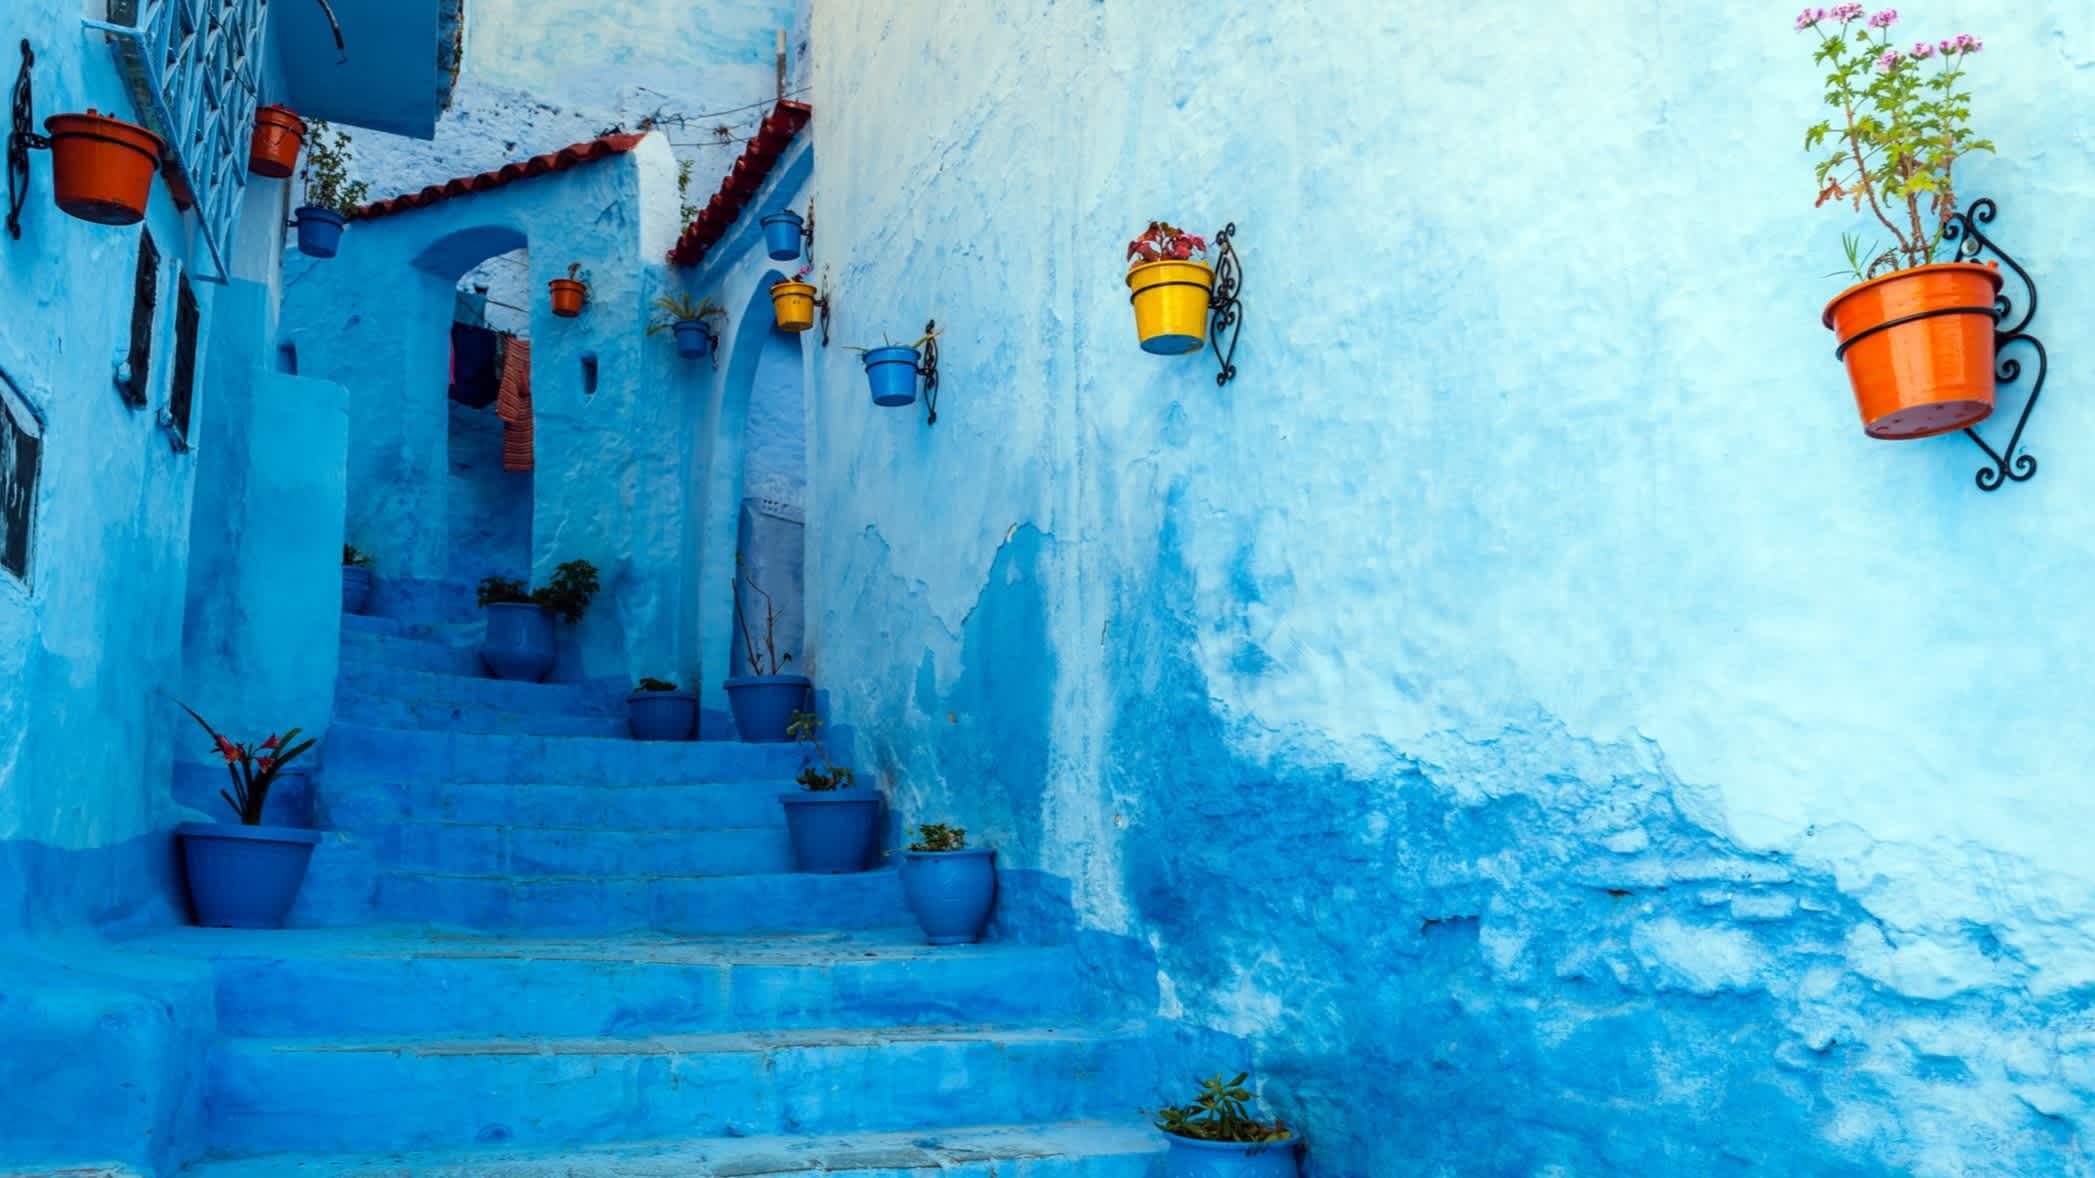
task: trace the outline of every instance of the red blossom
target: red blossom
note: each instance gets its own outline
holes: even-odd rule
[[[268,757],[261,757],[257,763],[257,767],[261,772],[266,773],[270,772],[274,769],[276,762],[274,758]]]
[[[266,750],[272,750],[279,747],[279,737],[275,734],[271,734],[262,744],[260,748]]]

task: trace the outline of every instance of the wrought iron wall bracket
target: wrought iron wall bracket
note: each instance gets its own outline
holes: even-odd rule
[[[1979,228],[1995,219],[1997,208],[1993,200],[1984,197],[1974,200],[1965,211],[1954,214],[1942,232],[1945,240],[1954,244],[1956,261],[1977,261],[1983,252],[1990,252],[2020,280],[2028,296],[2018,317],[2015,302],[2004,293],[1996,297],[1995,362],[1996,386],[2014,383],[2023,373],[2020,359],[2003,354],[2010,345],[2025,344],[2033,352],[2036,364],[2030,388],[2004,449],[1996,450],[1971,427],[1962,431],[1983,451],[1991,464],[1976,471],[1975,481],[1980,490],[1991,493],[2010,482],[2026,482],[2037,473],[2037,459],[2020,449],[2027,424],[2042,392],[2048,370],[2048,358],[2043,344],[2027,330],[2038,308],[2037,290],[2028,272]]]
[[[8,190],[7,230],[14,240],[21,238],[21,214],[28,200],[29,176],[29,151],[49,149],[49,139],[35,132],[34,127],[31,73],[35,58],[30,42],[25,38],[20,41],[21,63],[12,91],[12,117],[6,148],[6,163]]]
[[[920,363],[917,370],[924,382],[924,396],[927,412],[927,425],[934,425],[937,419],[938,373],[938,349],[936,323],[935,319],[926,321],[925,340]]]
[[[1241,261],[1231,241],[1236,229],[1232,221],[1217,233],[1214,240],[1215,282],[1210,299],[1210,340],[1219,364],[1217,386],[1226,385],[1236,374],[1233,358],[1242,324],[1240,293],[1242,281]],[[1225,331],[1229,334],[1226,350],[1223,339]]]
[[[828,272],[825,268],[820,289],[822,293],[813,302],[819,314],[821,333],[820,345],[825,348],[830,345],[831,297]]]

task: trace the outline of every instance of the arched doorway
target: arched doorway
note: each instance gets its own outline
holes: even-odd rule
[[[735,674],[772,673],[765,653],[768,648],[793,660],[777,669],[784,673],[804,672],[804,509],[807,471],[805,375],[799,336],[771,325],[762,338],[749,381],[746,416],[739,450],[741,491],[736,506],[736,547],[745,575],[766,593],[775,612],[767,635],[765,605],[752,594],[745,594],[743,618],[731,636],[730,664]],[[748,643],[758,645],[754,661]]]

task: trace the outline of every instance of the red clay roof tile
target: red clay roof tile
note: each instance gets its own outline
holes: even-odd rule
[[[364,205],[354,213],[352,220],[369,220],[430,206],[453,197],[483,192],[521,180],[568,170],[577,166],[629,152],[645,137],[641,134],[620,134],[576,144],[526,160],[508,164],[499,169],[430,186],[416,192]]]
[[[812,106],[802,102],[780,101],[764,121],[709,202],[687,227],[667,256],[676,265],[695,265],[703,259],[710,247],[724,236],[768,176],[780,155],[811,118]]]

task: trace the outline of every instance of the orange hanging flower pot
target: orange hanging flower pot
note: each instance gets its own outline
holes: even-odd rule
[[[2003,283],[1996,264],[1959,263],[1925,265],[1871,279],[1846,289],[1828,304],[1821,319],[1840,339],[1836,353],[1846,365],[1866,435],[1887,441],[1925,438],[1966,428],[1987,418],[1994,408],[1996,297]]]
[[[570,318],[579,317],[586,300],[586,287],[581,281],[565,278],[558,278],[548,281],[553,313],[558,316]]]
[[[144,217],[153,177],[160,165],[163,141],[146,128],[101,115],[91,108],[84,114],[53,115],[44,122],[50,138],[56,204],[67,214],[106,226],[135,224]]]
[[[306,123],[290,109],[280,105],[270,105],[258,109],[250,147],[249,168],[252,173],[274,179],[287,178],[293,174],[306,131]]]

